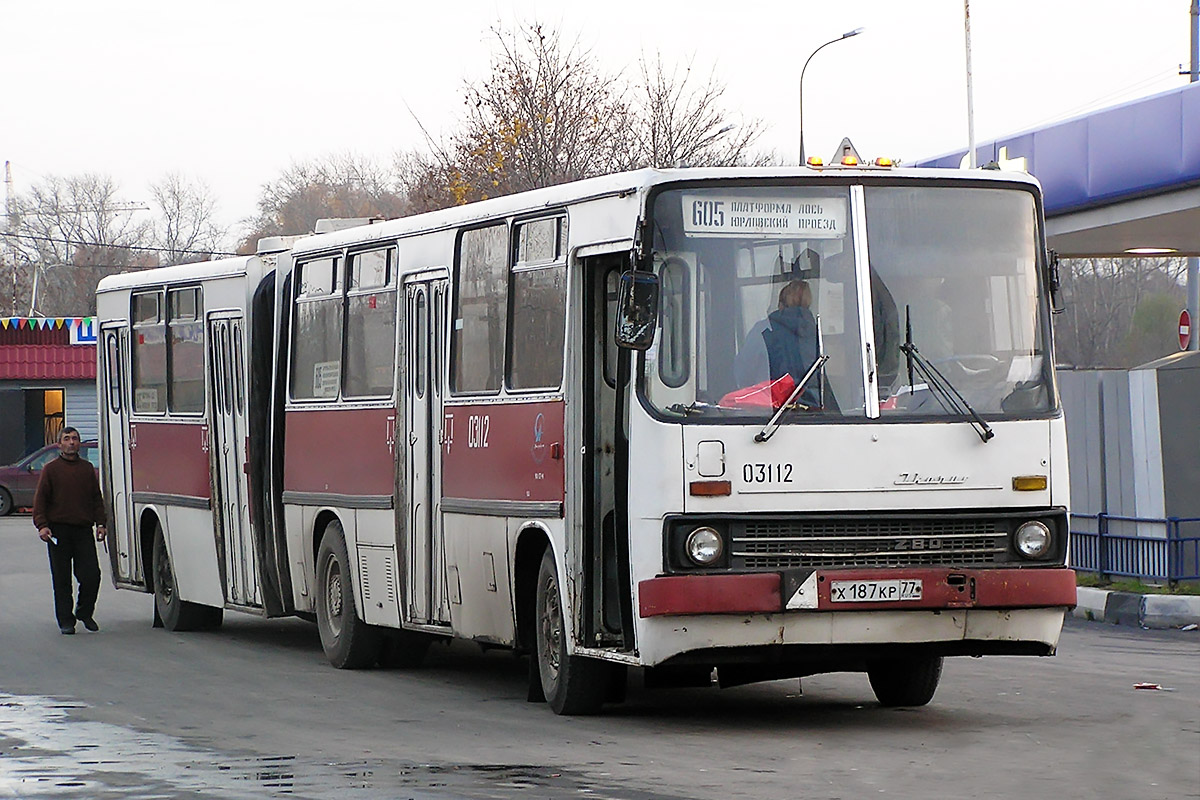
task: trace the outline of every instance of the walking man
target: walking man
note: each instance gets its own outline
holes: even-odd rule
[[[95,541],[104,541],[106,534],[104,504],[93,464],[79,456],[81,439],[76,427],[64,427],[59,438],[60,455],[44,467],[36,490],[33,509],[33,521],[41,539],[47,542],[58,625],[62,634],[74,634],[76,619],[89,631],[99,631],[93,616],[101,579],[96,547],[92,539],[92,527],[95,523]],[[72,610],[72,570],[79,586],[77,602]]]

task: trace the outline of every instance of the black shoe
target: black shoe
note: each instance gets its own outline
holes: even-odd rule
[[[72,635],[76,633],[74,625],[69,626],[60,626],[60,633],[66,635]]]
[[[88,631],[95,632],[99,630],[99,627],[93,617],[79,618],[79,620]]]

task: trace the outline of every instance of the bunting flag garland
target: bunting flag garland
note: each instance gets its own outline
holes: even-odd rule
[[[79,332],[94,325],[95,318],[91,316],[83,317],[22,317],[13,316],[9,317],[0,317],[0,327],[4,330],[61,330],[65,328]]]

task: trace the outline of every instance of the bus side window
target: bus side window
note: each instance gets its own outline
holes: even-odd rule
[[[603,341],[604,365],[604,379],[611,386],[615,388],[616,384],[618,349],[613,338],[614,332],[618,286],[620,278],[620,269],[613,268],[607,274],[605,280],[605,314],[600,333]]]
[[[135,413],[152,414],[165,413],[167,407],[166,330],[163,320],[162,295],[160,290],[133,295],[132,300],[132,368],[133,408]]]
[[[507,319],[507,224],[501,224],[464,231],[459,241],[455,293],[455,314],[452,327],[452,387],[455,392],[474,393],[499,391],[502,381],[505,334]]]
[[[345,382],[342,393],[348,397],[391,396],[395,370],[397,297],[395,269],[395,249],[389,248],[352,254],[349,259],[350,282],[347,293]]]
[[[516,249],[511,281],[512,309],[508,363],[508,384],[511,389],[555,389],[561,385],[565,334],[566,273],[565,262],[565,218],[558,217],[519,224],[516,228]]]
[[[106,352],[107,384],[109,411],[115,414],[122,410],[122,397],[121,390],[122,380],[118,336],[115,331],[107,334],[106,339]]]
[[[169,338],[168,357],[168,401],[172,413],[202,413],[204,409],[204,330],[199,286],[169,290],[167,294]]]
[[[660,307],[661,319],[661,344],[658,360],[660,378],[667,387],[676,388],[683,386],[689,378],[689,276],[687,263],[677,258],[670,258],[660,267],[661,293]]]
[[[294,321],[292,333],[291,390],[293,399],[330,399],[338,397],[341,374],[343,301],[339,258],[329,257],[308,262],[298,267],[299,275],[294,306]]]

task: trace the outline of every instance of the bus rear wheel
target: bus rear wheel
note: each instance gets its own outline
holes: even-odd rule
[[[926,705],[932,700],[940,680],[944,659],[939,656],[920,657],[879,661],[868,664],[868,677],[872,688],[879,702],[885,707],[920,706]]]
[[[152,555],[155,610],[164,627],[170,631],[189,631],[218,626],[222,622],[223,610],[183,600],[179,597],[172,563],[165,544],[165,537],[160,523],[156,522],[154,535]]]
[[[381,651],[379,632],[361,620],[356,612],[351,568],[342,525],[335,519],[326,528],[318,550],[316,569],[317,584],[316,605],[318,629],[325,654],[332,665],[340,669],[359,669],[372,666],[378,661]]]
[[[562,598],[555,561],[551,549],[547,548],[540,565],[536,591],[536,649],[535,656],[542,689],[547,702],[557,715],[583,715],[596,713],[608,695],[615,667],[602,661],[568,655]]]

